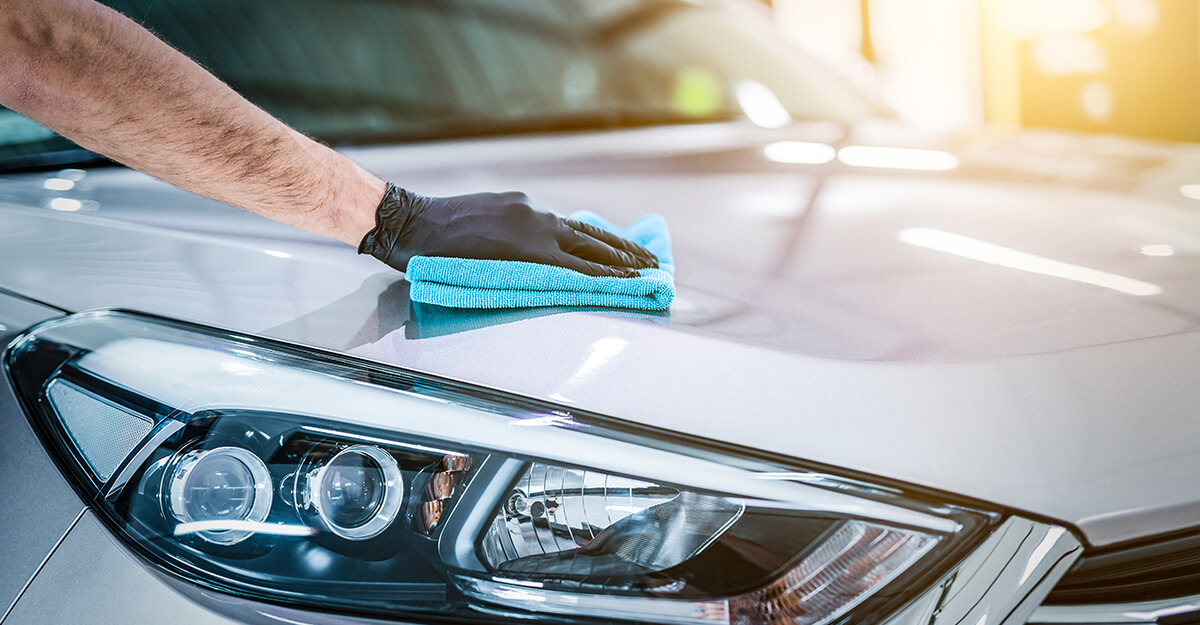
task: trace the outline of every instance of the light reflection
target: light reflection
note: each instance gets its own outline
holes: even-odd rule
[[[619,505],[606,505],[605,508],[608,511],[621,512],[629,514],[636,514],[641,512],[647,508],[643,506]]]
[[[69,198],[63,198],[54,198],[49,201],[48,206],[53,210],[64,212],[75,212],[80,210],[83,206],[82,202],[78,200]]]
[[[1145,245],[1140,248],[1140,253],[1146,256],[1155,257],[1168,257],[1174,255],[1175,251],[1172,246],[1165,244],[1151,244],[1149,245]]]
[[[508,423],[513,426],[526,427],[551,426],[569,425],[574,423],[574,420],[569,417],[554,415],[546,415],[542,416],[513,420]]]
[[[494,594],[497,598],[524,601],[545,602],[546,598],[540,594],[520,589],[508,589],[502,588],[494,590]]]
[[[1084,34],[1097,29],[1108,23],[1111,18],[1107,3],[1103,0],[1058,0],[1015,3],[1006,15],[1007,27],[1019,36],[1032,39],[1046,36]]]
[[[48,190],[59,191],[67,191],[73,189],[75,185],[75,182],[70,180],[59,178],[49,178],[43,182],[43,188]]]
[[[260,368],[252,364],[239,360],[229,360],[221,363],[221,369],[234,375],[243,376],[249,376],[257,374],[261,372]]]
[[[833,147],[826,144],[796,141],[778,141],[765,146],[764,155],[770,160],[781,163],[798,164],[822,164],[830,162],[836,158],[837,152]]]
[[[736,88],[736,98],[745,115],[752,123],[765,128],[779,128],[787,125],[792,122],[792,117],[773,92],[764,85],[756,81],[741,81]]]
[[[277,523],[257,522],[246,520],[217,520],[196,521],[180,523],[175,526],[174,535],[180,536],[204,532],[239,531],[247,531],[259,534],[282,536],[310,536],[316,533],[313,528],[301,525],[289,525]]]
[[[675,110],[683,115],[691,117],[705,117],[713,115],[723,108],[724,100],[724,89],[720,78],[707,68],[700,66],[690,66],[683,68],[676,73],[674,83],[673,103]]]
[[[80,169],[71,168],[61,170],[57,173],[57,177],[68,181],[77,182],[83,180],[87,175],[87,171]]]
[[[845,164],[853,166],[866,167],[936,171],[952,170],[960,166],[957,157],[947,152],[936,150],[870,146],[848,146],[838,151],[838,159]]]
[[[304,554],[303,558],[310,571],[322,572],[328,569],[333,563],[333,556],[329,552],[322,548],[313,545],[311,549]]]
[[[1187,603],[1149,611],[1131,611],[1123,615],[1140,621],[1147,621],[1154,622],[1159,619],[1189,612],[1200,610],[1200,604]]]
[[[563,101],[572,108],[580,108],[594,101],[599,88],[600,81],[599,76],[593,64],[587,61],[573,60],[567,65],[562,74],[560,85]]]
[[[1160,5],[1154,0],[1119,0],[1114,7],[1116,23],[1130,34],[1139,37],[1145,36],[1153,32],[1158,25],[1161,15]]]
[[[590,354],[573,377],[573,381],[579,381],[590,376],[606,363],[626,348],[629,344],[628,340],[617,338],[606,338],[595,341],[592,345]]]
[[[540,589],[545,587],[543,583],[531,580],[509,579],[510,578],[493,577],[492,581],[505,584],[521,586]]]
[[[1038,41],[1034,48],[1034,59],[1040,70],[1048,76],[1080,75],[1094,75],[1103,73],[1108,67],[1108,56],[1101,44],[1091,38],[1080,36],[1049,37]]]
[[[1115,107],[1115,95],[1111,87],[1103,81],[1095,80],[1088,83],[1081,91],[1079,97],[1079,104],[1087,116],[1094,122],[1098,123],[1106,121],[1112,117]]]
[[[1101,287],[1136,296],[1146,296],[1162,294],[1162,287],[1144,281],[1050,259],[964,236],[928,228],[911,228],[898,232],[898,239],[905,243],[978,261],[1036,274],[1050,276]]]
[[[1200,184],[1188,184],[1186,185],[1182,185],[1179,189],[1181,194],[1186,198],[1200,200]]]
[[[275,250],[263,250],[268,255],[280,258],[290,258],[293,256],[286,252]]]
[[[1065,529],[1060,527],[1053,527],[1047,531],[1046,535],[1030,555],[1020,579],[1019,584],[1024,584],[1033,573],[1061,536],[1065,533]]]
[[[793,481],[807,483],[819,483],[825,481],[825,477],[819,474],[810,472],[800,472],[784,471],[782,472],[758,472],[753,475],[756,479],[770,480]]]
[[[311,625],[311,623],[303,621],[298,621],[267,613],[260,610],[257,613],[267,618],[280,622],[286,623],[290,625]]]
[[[386,439],[364,435],[352,434],[330,429],[305,425],[300,428],[306,431],[352,439],[359,442],[370,443],[393,447],[398,447],[447,456],[466,456],[462,453],[393,439]]]

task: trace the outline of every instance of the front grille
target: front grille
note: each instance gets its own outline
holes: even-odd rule
[[[1200,595],[1200,533],[1139,544],[1086,552],[1060,581],[1043,603],[1054,605],[1106,604],[1148,601]]]

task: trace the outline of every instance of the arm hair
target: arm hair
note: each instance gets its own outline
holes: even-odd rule
[[[0,104],[42,123],[81,146],[184,189],[322,235],[356,244],[374,224],[374,208],[383,194],[384,183],[343,156],[293,130],[250,103],[191,60],[121,14],[91,0],[0,0]]]

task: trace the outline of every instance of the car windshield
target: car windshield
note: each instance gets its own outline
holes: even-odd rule
[[[769,124],[790,118],[852,121],[881,112],[827,71],[770,35],[763,26],[719,6],[679,0],[230,0],[104,0],[108,4],[159,34],[260,106],[305,133],[333,144],[374,143],[502,133],[717,121],[759,116]],[[33,166],[77,161],[90,156],[43,127],[8,110],[0,109],[0,166]]]

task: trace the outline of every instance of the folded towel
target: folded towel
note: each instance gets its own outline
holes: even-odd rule
[[[514,308],[548,306],[592,306],[649,310],[665,310],[674,298],[674,267],[669,234],[665,219],[658,215],[647,215],[622,230],[591,211],[581,211],[571,215],[574,219],[606,229],[646,247],[659,259],[659,269],[641,269],[637,278],[594,277],[561,267],[527,262],[415,256],[409,261],[406,274],[411,285],[410,296],[413,301],[455,308]]]

